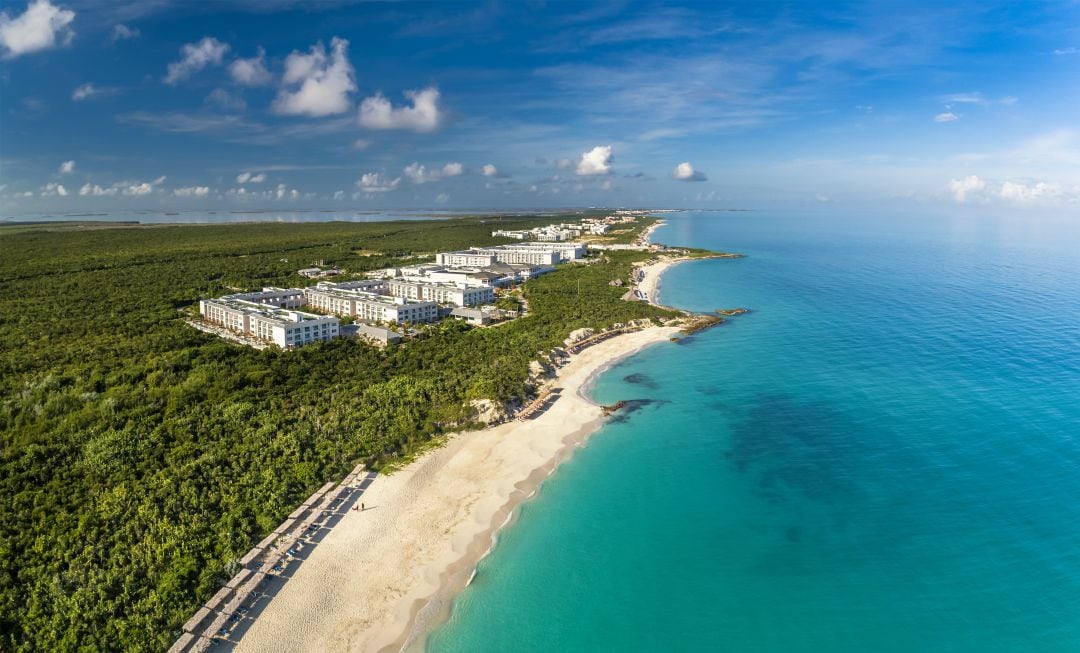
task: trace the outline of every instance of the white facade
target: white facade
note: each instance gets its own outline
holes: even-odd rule
[[[487,303],[494,301],[494,289],[490,286],[484,285],[462,286],[413,280],[389,280],[386,284],[387,293],[393,296],[422,301],[432,301],[442,304],[452,304],[456,306],[469,306]]]
[[[338,318],[272,307],[248,301],[222,298],[200,301],[200,312],[207,321],[266,342],[272,342],[285,349],[291,348],[314,342],[325,341],[338,337],[340,325]]]
[[[297,308],[305,304],[304,290],[300,288],[290,288],[264,287],[261,291],[235,294],[223,296],[221,299],[225,301],[245,301],[280,308]]]
[[[483,267],[492,265],[498,260],[495,254],[490,250],[484,250],[475,249],[452,252],[439,253],[436,257],[436,263],[447,266],[454,267]]]
[[[358,290],[333,288],[331,283],[317,287],[306,289],[308,304],[315,308],[340,315],[352,316],[365,321],[378,321],[400,323],[408,322],[412,323],[431,322],[438,318],[438,304],[430,301],[410,301],[404,298],[384,296]]]

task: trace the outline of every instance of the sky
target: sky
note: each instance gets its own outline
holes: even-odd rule
[[[1013,209],[1080,212],[1080,6],[1079,2],[783,3],[374,2],[267,0],[184,2],[177,0],[0,0],[0,217],[56,212],[434,208],[452,209],[611,206],[734,208],[850,207]]]

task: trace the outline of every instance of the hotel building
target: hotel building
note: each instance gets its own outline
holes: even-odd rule
[[[285,349],[296,347],[314,342],[331,340],[339,335],[339,320],[335,317],[321,316],[298,311],[272,307],[250,301],[221,298],[200,301],[200,312],[207,321],[264,342],[271,342]]]

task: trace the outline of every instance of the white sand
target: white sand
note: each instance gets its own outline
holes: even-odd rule
[[[586,349],[560,370],[553,387],[562,391],[543,413],[531,420],[458,435],[445,446],[430,453],[396,474],[377,478],[362,497],[367,512],[349,512],[315,548],[258,617],[236,648],[240,651],[378,651],[420,646],[428,629],[445,617],[454,596],[467,582],[478,560],[490,549],[494,532],[508,521],[516,505],[533,494],[543,479],[602,422],[601,409],[580,394],[594,376],[614,362],[647,346],[669,340],[678,329],[657,327],[612,338]]]
[[[681,258],[672,257],[660,259],[658,262],[639,268],[644,273],[644,277],[638,284],[638,289],[645,293],[648,302],[658,306],[664,306],[658,302],[658,293],[660,289],[661,278],[664,272],[673,266],[691,259],[687,258]]]

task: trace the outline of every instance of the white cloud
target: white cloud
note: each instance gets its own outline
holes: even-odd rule
[[[91,83],[86,83],[75,88],[72,93],[72,100],[77,101],[81,101],[99,93],[99,90]]]
[[[954,200],[959,203],[963,203],[967,201],[969,195],[977,193],[986,188],[986,182],[975,175],[970,175],[964,178],[950,180],[948,186],[950,191],[953,195]]]
[[[435,197],[435,202],[438,204],[445,204],[449,201],[450,197],[447,193],[441,193]]]
[[[68,192],[62,184],[51,182],[41,188],[41,196],[67,196]]]
[[[954,113],[950,111],[946,111],[938,114],[934,117],[934,121],[938,123],[945,123],[952,122],[958,120],[961,116]]]
[[[349,41],[335,37],[331,41],[331,51],[329,57],[321,41],[312,46],[308,55],[295,50],[286,58],[282,86],[272,106],[274,112],[285,115],[305,115],[316,117],[345,113],[352,106],[349,94],[357,90],[354,69],[347,57]]]
[[[192,187],[177,188],[173,190],[173,194],[178,197],[205,197],[209,195],[210,189],[206,186],[194,186]]]
[[[396,189],[400,183],[401,179],[400,177],[391,180],[379,173],[373,172],[363,174],[356,184],[361,190],[367,193],[386,192]]]
[[[217,107],[224,111],[232,111],[237,112],[246,109],[246,103],[240,95],[231,93],[223,88],[215,88],[205,99],[206,104]]]
[[[573,160],[569,158],[561,158],[555,161],[555,168],[560,170],[564,170],[571,169],[574,165]]]
[[[1053,54],[1059,56],[1080,54],[1080,48],[1073,46],[1068,46],[1068,47],[1056,49],[1053,52]]]
[[[366,149],[371,146],[372,141],[361,138],[355,140],[352,145],[352,148],[358,150],[362,150]]]
[[[404,174],[415,184],[421,184],[436,180],[440,177],[436,171],[428,171],[424,165],[414,162],[403,169]]]
[[[131,28],[122,24],[118,24],[113,27],[111,37],[111,41],[113,44],[122,40],[134,39],[140,37],[140,30],[137,28]]]
[[[247,86],[258,86],[267,84],[272,81],[272,76],[265,64],[265,50],[260,47],[257,56],[250,58],[238,58],[227,68],[233,80],[239,84]]]
[[[73,173],[75,169],[76,163],[74,160],[69,160],[61,163],[59,169],[59,173],[66,174]]]
[[[340,200],[344,199],[345,195],[345,191],[343,190],[337,190],[333,195],[333,199],[336,200]]]
[[[394,108],[389,100],[380,94],[365,98],[361,104],[358,117],[359,123],[364,127],[383,130],[394,129],[405,129],[417,132],[431,132],[437,128],[442,117],[438,105],[440,93],[434,86],[418,91],[407,91],[403,94],[412,101],[412,106]]]
[[[296,199],[299,195],[298,190],[294,189],[289,190],[285,184],[280,183],[273,192],[276,199],[284,199],[287,197],[291,199]]]
[[[130,196],[144,196],[152,193],[165,181],[166,177],[162,176],[150,182],[122,182],[120,191],[123,195]]]
[[[494,177],[499,173],[495,165],[489,164],[485,164],[482,168],[482,175],[489,177]]]
[[[255,184],[263,183],[266,179],[265,173],[261,173],[257,174],[245,171],[237,175],[236,182],[240,184],[244,184],[248,183]]]
[[[415,184],[422,184],[439,180],[445,177],[460,176],[464,171],[463,165],[459,162],[450,162],[445,164],[441,169],[429,170],[423,165],[415,162],[403,168],[403,173],[409,180]]]
[[[684,162],[677,165],[671,173],[672,178],[680,181],[697,182],[706,181],[707,177],[703,172],[694,169],[692,165],[688,162]]]
[[[69,26],[76,15],[74,11],[59,8],[46,0],[34,0],[21,15],[10,17],[6,11],[0,13],[0,43],[5,51],[5,57],[12,58],[25,54],[52,48],[56,46],[58,39],[65,45],[69,43],[73,37],[74,33]]]
[[[1005,181],[1002,185],[998,195],[1003,199],[1018,203],[1023,203],[1041,200],[1052,200],[1061,197],[1064,191],[1061,186],[1054,183],[1038,182],[1030,186],[1021,182]]]
[[[613,161],[612,150],[611,146],[597,146],[592,149],[582,154],[580,160],[577,165],[576,174],[584,176],[595,175],[605,175],[611,173],[611,165]]]
[[[104,188],[99,185],[87,183],[79,189],[79,195],[84,196],[109,196],[116,195],[119,191],[119,187],[115,186]]]
[[[227,44],[219,41],[212,37],[205,37],[198,42],[182,45],[181,52],[182,56],[181,60],[168,65],[167,72],[164,82],[168,84],[173,84],[186,79],[210,65],[220,65],[225,54],[231,47]]]

